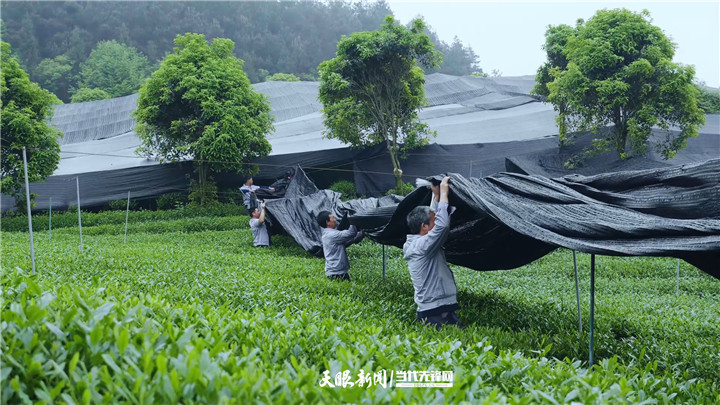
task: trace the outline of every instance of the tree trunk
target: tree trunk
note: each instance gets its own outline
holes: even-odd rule
[[[628,133],[627,127],[627,123],[623,116],[623,109],[617,109],[615,115],[614,121],[616,134],[615,133],[616,148],[618,153],[622,159],[626,158],[625,152],[626,152],[627,137]]]
[[[207,178],[207,168],[202,162],[198,162],[198,184],[200,191],[201,189],[200,203],[203,207],[206,203],[205,189]]]
[[[388,148],[387,146],[393,165],[393,173],[395,177],[396,181],[396,190],[400,191],[403,185],[402,176],[402,171],[400,167],[400,163],[397,154],[397,145],[392,145],[390,141],[387,142]]]

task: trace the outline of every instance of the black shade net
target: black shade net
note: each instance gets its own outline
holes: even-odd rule
[[[571,175],[555,179],[514,173],[500,173],[483,178],[466,178],[458,174],[450,174],[450,204],[457,208],[451,219],[450,235],[445,245],[446,255],[449,262],[479,271],[511,269],[530,263],[559,247],[595,254],[614,256],[663,256],[679,258],[720,279],[720,158],[697,164],[646,170],[618,172],[591,176]],[[352,224],[364,230],[369,238],[379,243],[401,247],[407,235],[406,215],[416,206],[430,204],[430,189],[422,186],[401,200],[397,196],[341,202],[339,194],[326,190],[299,198],[275,200],[268,203],[268,211],[274,223],[273,231],[280,227],[290,235],[306,250],[316,255],[321,255],[320,228],[315,219],[319,211],[326,210],[336,213],[342,230]]]

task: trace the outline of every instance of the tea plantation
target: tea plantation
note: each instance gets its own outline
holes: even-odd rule
[[[287,237],[273,236],[273,248],[254,250],[247,216],[220,211],[132,213],[126,244],[124,240],[124,213],[84,214],[83,251],[79,250],[79,236],[70,219],[53,218],[60,228],[35,232],[38,275],[31,276],[28,232],[19,232],[26,218],[5,218],[2,231],[1,403],[342,403],[569,403],[720,403],[720,282],[682,262],[679,295],[676,291],[676,263],[674,259],[598,257],[596,288],[596,365],[588,370],[589,256],[579,253],[584,330],[578,332],[572,252],[560,250],[518,270],[482,273],[454,266],[464,329],[448,328],[438,331],[416,324],[412,285],[400,249],[388,248],[387,280],[382,280],[382,247],[368,240],[349,249],[352,283],[330,282],[323,276],[324,260],[309,256]],[[401,387],[371,383],[332,387],[322,384],[326,369],[334,386],[336,374],[347,370],[355,383],[359,373],[442,370],[454,372],[453,387]]]

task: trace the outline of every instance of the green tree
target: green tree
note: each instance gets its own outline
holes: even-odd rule
[[[189,34],[175,37],[175,51],[166,57],[160,67],[142,87],[135,116],[138,122],[136,130],[143,143],[138,152],[148,154],[155,153],[164,160],[177,161],[184,158],[193,159],[198,173],[200,190],[207,190],[208,171],[227,170],[240,172],[242,168],[238,163],[268,155],[271,147],[265,136],[273,129],[270,108],[265,96],[254,91],[242,68],[244,63],[232,55],[234,44],[230,39],[215,38],[209,46],[203,34]]]
[[[547,84],[554,80],[553,74],[556,74],[567,69],[568,62],[564,52],[568,39],[576,33],[575,29],[567,25],[561,25],[557,26],[549,26],[546,32],[545,37],[546,41],[542,48],[546,51],[547,61],[537,69],[536,84],[532,90],[533,93],[546,99],[551,94]],[[568,130],[565,119],[557,119],[560,134],[559,139],[560,146],[565,146],[569,141],[567,134]],[[566,104],[561,100],[557,100],[554,104],[554,108],[558,111],[559,116],[564,116],[567,111]]]
[[[559,113],[557,119],[561,143],[572,141],[570,131],[591,131],[596,134],[609,124],[615,125],[605,136],[594,140],[590,148],[566,163],[570,168],[586,158],[614,148],[623,159],[634,155],[641,156],[646,153],[652,128],[656,126],[667,130],[667,136],[656,144],[657,151],[667,160],[685,147],[688,138],[697,136],[699,127],[704,123],[705,117],[697,102],[697,88],[693,85],[694,69],[690,66],[683,66],[673,62],[674,45],[659,28],[651,24],[647,10],[639,14],[625,9],[599,10],[587,23],[580,19],[574,29],[566,26],[550,27],[546,33],[546,47],[548,62],[539,69],[537,94],[547,93],[547,101],[553,104]],[[678,127],[679,133],[671,132],[670,127]]]
[[[112,40],[100,42],[87,59],[81,66],[81,87],[102,89],[113,97],[125,96],[137,92],[149,74],[149,66],[147,58],[141,54],[134,48]]]
[[[276,73],[274,74],[266,77],[265,80],[268,81],[285,81],[289,82],[296,81],[300,81],[300,78],[293,74],[289,73]]]
[[[11,55],[10,45],[2,41],[1,48],[0,89],[2,138],[0,142],[0,173],[2,177],[0,184],[3,193],[20,197],[24,178],[22,148],[26,147],[28,163],[28,175],[31,182],[41,181],[54,172],[60,160],[58,138],[62,133],[47,124],[53,113],[53,104],[61,103],[56,96],[30,81],[29,76],[21,68],[16,58]]]
[[[458,76],[470,75],[474,72],[482,72],[482,70],[479,66],[478,57],[471,47],[463,45],[459,38],[456,35],[451,45],[444,47],[446,48],[443,52],[443,63],[438,72]]]
[[[96,89],[84,88],[77,89],[73,94],[71,98],[71,103],[77,103],[90,101],[101,100],[112,98],[112,96],[104,90],[95,88]]]
[[[425,104],[424,84],[425,80],[424,73],[417,63],[430,67],[438,66],[441,61],[440,53],[435,51],[429,37],[422,32],[425,26],[421,19],[414,19],[409,29],[395,22],[392,15],[388,15],[380,30],[354,33],[348,37],[343,36],[338,43],[336,57],[319,64],[320,83],[319,98],[323,104],[324,122],[327,128],[325,135],[355,146],[385,143],[392,161],[397,189],[402,187],[402,172],[398,155],[399,151],[419,146],[428,142],[428,136],[434,135],[427,125],[418,120],[418,109]]]
[[[74,82],[73,69],[72,63],[66,55],[60,55],[51,59],[47,58],[42,60],[35,69],[34,76],[41,87],[53,93],[64,102],[70,101],[70,96],[69,89]]]
[[[694,83],[698,91],[698,103],[699,107],[707,113],[720,113],[720,89],[715,88],[707,87],[704,82]]]

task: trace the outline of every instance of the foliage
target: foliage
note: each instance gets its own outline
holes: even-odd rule
[[[147,58],[141,54],[134,48],[114,40],[99,42],[88,58],[81,66],[81,78],[80,87],[105,90],[112,97],[119,97],[136,93],[140,88],[149,74],[149,64]]]
[[[357,192],[354,182],[349,181],[345,180],[341,180],[334,183],[330,185],[329,189],[336,192],[340,193],[342,196],[342,200],[345,201],[359,198],[358,197]]]
[[[415,188],[413,184],[411,183],[404,183],[399,187],[393,188],[387,191],[386,195],[390,195],[394,194],[396,195],[405,196],[411,193]]]
[[[442,55],[442,65],[438,68],[425,69],[426,73],[431,73],[435,71],[445,74],[460,76],[472,75],[474,73],[483,73],[479,65],[479,60],[473,49],[469,46],[465,46],[456,35],[453,40],[452,44],[448,45],[443,41],[438,40],[433,42],[434,46]]]
[[[439,53],[435,51],[429,37],[422,32],[425,26],[422,20],[414,19],[410,29],[396,23],[390,14],[380,30],[367,32],[357,32],[348,37],[343,37],[338,43],[336,57],[319,65],[320,82],[318,99],[323,103],[324,123],[327,128],[325,135],[355,146],[385,143],[391,158],[398,188],[402,187],[402,172],[398,155],[398,151],[416,147],[427,143],[429,135],[434,135],[427,125],[418,119],[418,109],[425,104],[424,86],[425,80],[423,71],[417,64],[429,67],[437,66],[441,60]]]
[[[188,201],[188,196],[183,193],[178,192],[172,193],[165,194],[158,198],[156,202],[158,210],[168,210],[180,208],[184,207]]]
[[[225,203],[243,205],[244,198],[243,194],[238,187],[230,187],[218,192],[219,196],[219,200],[221,203]]]
[[[174,36],[191,32],[203,33],[208,38],[229,38],[236,43],[235,56],[245,61],[245,70],[252,82],[261,82],[260,68],[270,69],[270,73],[287,72],[302,78],[302,74],[315,75],[319,63],[333,56],[338,38],[351,32],[378,29],[385,15],[392,12],[386,2],[348,2],[294,1],[270,2],[2,2],[2,20],[8,26],[2,40],[10,42],[20,54],[25,66],[33,68],[42,60],[65,54],[73,63],[72,77],[79,76],[79,65],[87,59],[91,50],[101,41],[113,39],[135,48],[148,58],[151,64],[161,60],[172,51]],[[76,82],[72,82],[67,90],[78,87]]]
[[[128,208],[128,199],[118,199],[120,200],[115,200],[108,202],[108,207],[109,205],[110,210],[115,210],[126,211]],[[129,202],[129,210],[133,210],[137,209],[138,205],[137,201],[131,199]]]
[[[211,176],[206,182],[202,183],[196,182],[195,180],[191,180],[190,185],[190,192],[188,196],[188,200],[191,205],[206,206],[213,204],[217,204],[218,200],[217,186],[214,183]]]
[[[546,97],[559,113],[557,119],[561,145],[572,140],[573,131],[591,131],[598,134],[608,124],[615,125],[606,137],[595,140],[591,148],[567,162],[568,167],[578,164],[586,157],[595,155],[614,148],[623,159],[633,156],[641,156],[646,153],[654,125],[664,129],[668,135],[656,143],[655,147],[664,158],[671,158],[685,146],[688,138],[697,136],[699,127],[704,123],[704,115],[697,105],[697,90],[693,85],[694,69],[690,66],[683,66],[673,62],[674,45],[659,28],[650,23],[648,11],[639,14],[623,9],[599,10],[588,22],[580,20],[575,28],[563,25],[547,29],[545,49],[549,60],[538,69],[538,82],[535,93]],[[679,127],[679,133],[671,132],[670,127]]]
[[[271,147],[265,136],[273,129],[269,105],[265,96],[254,91],[243,71],[243,62],[231,55],[235,44],[227,39],[215,38],[209,46],[203,34],[186,34],[175,39],[176,48],[172,54],[168,55],[159,68],[141,89],[137,109],[134,113],[138,123],[136,130],[142,142],[139,152],[147,154],[156,154],[163,160],[176,161],[187,158],[194,160],[199,179],[198,186],[205,190],[209,172],[224,170],[239,172],[243,169],[241,163],[270,154]],[[203,205],[205,197],[211,195],[204,192],[197,195]]]
[[[157,218],[131,222],[127,244],[123,244],[123,225],[88,226],[85,252],[78,254],[76,229],[54,233],[50,243],[42,232],[36,236],[38,275],[30,276],[26,233],[3,234],[2,284],[2,399],[3,403],[40,402],[246,403],[250,402],[285,403],[387,402],[396,403],[466,402],[511,403],[718,403],[720,372],[716,367],[720,282],[683,263],[680,295],[675,292],[675,259],[600,257],[596,305],[595,353],[600,363],[588,371],[582,359],[587,359],[589,256],[579,255],[584,331],[578,333],[571,251],[558,251],[518,270],[481,273],[453,266],[459,289],[460,317],[468,328],[435,330],[417,325],[411,285],[400,249],[389,248],[386,281],[378,270],[379,245],[367,242],[348,248],[354,282],[335,284],[324,279],[323,260],[309,256],[287,238],[275,235],[271,250],[250,250],[252,239],[246,216],[166,220]],[[319,387],[323,372],[348,370],[355,378],[360,369],[367,372],[403,370],[454,370],[454,385],[450,388]]]
[[[23,146],[26,148],[29,182],[41,181],[52,174],[57,167],[60,159],[60,148],[57,138],[63,134],[47,124],[53,112],[53,104],[61,103],[55,96],[31,81],[28,76],[21,68],[16,58],[11,55],[10,45],[2,41],[1,48],[0,88],[2,141],[0,145],[0,174],[2,178],[0,186],[4,194],[20,197],[24,182]]]
[[[264,79],[267,81],[285,81],[287,82],[300,81],[300,78],[293,74],[289,73],[277,73],[268,76]]]
[[[694,84],[698,92],[698,106],[706,113],[720,113],[720,89],[709,88],[702,83],[698,84]]]
[[[76,80],[73,74],[73,62],[65,55],[60,55],[54,58],[47,58],[42,60],[34,70],[34,78],[41,87],[55,94],[58,98],[64,102],[70,102],[70,89]]]
[[[220,204],[210,207],[185,206],[180,208],[171,205],[170,210],[160,211],[130,211],[129,216],[129,223],[148,223],[162,221],[172,221],[182,219],[201,217],[229,217],[247,215],[244,207],[233,204]],[[83,231],[85,232],[91,227],[125,225],[125,212],[117,211],[107,211],[95,213],[82,211]],[[72,206],[67,212],[60,212],[53,208],[52,219],[53,235],[59,228],[78,228],[78,222],[76,206]],[[28,222],[26,217],[16,217],[13,211],[3,212],[2,220],[0,224],[2,232],[27,232]],[[40,232],[48,229],[50,220],[48,213],[33,215],[33,228],[34,232]],[[183,201],[179,198],[173,201]]]
[[[96,88],[94,89],[84,87],[79,89],[75,90],[71,98],[71,103],[77,103],[91,101],[102,100],[112,98],[112,96],[104,90]]]

